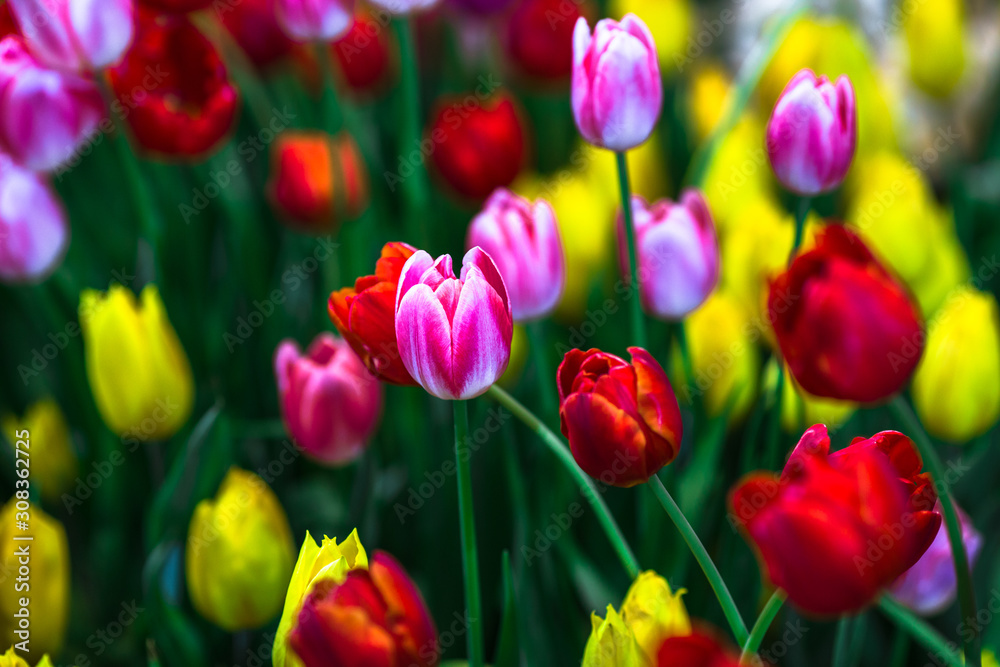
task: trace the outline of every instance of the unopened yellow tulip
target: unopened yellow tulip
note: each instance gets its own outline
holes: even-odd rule
[[[6,651],[7,652],[0,656],[0,667],[30,667],[30,663],[26,661],[22,655],[16,652],[13,646]],[[37,662],[35,667],[52,667],[52,663],[48,655],[43,655],[41,659]]]
[[[643,667],[641,651],[634,634],[625,624],[621,616],[615,610],[613,606],[609,604],[606,611],[606,618],[602,619],[594,612],[591,617],[592,631],[586,646],[581,667]]]
[[[142,291],[140,304],[129,289],[115,284],[106,294],[86,289],[81,295],[80,318],[83,335],[88,379],[99,411],[106,424],[118,435],[143,441],[169,438],[188,420],[193,402],[193,382],[189,362],[166,313],[156,287],[148,284]]]
[[[294,555],[291,533],[286,516],[276,496],[263,480],[255,474],[233,467],[228,473],[214,499],[203,500],[197,505],[189,527],[186,551],[187,584],[192,604],[201,615],[227,631],[257,628],[279,614],[292,571]]]
[[[917,86],[930,95],[941,98],[949,96],[961,79],[965,69],[966,51],[965,42],[963,0],[921,0],[901,7],[897,10],[902,18],[909,59],[909,71],[911,79]]]
[[[68,427],[58,405],[49,397],[30,405],[23,418],[18,419],[12,415],[6,415],[2,421],[4,434],[12,444],[19,438],[15,434],[26,430],[31,454],[31,483],[39,487],[42,497],[50,501],[56,501],[62,493],[69,489],[77,474],[78,461],[71,442]]]
[[[622,605],[621,615],[625,624],[633,634],[640,649],[650,664],[656,664],[659,646],[668,636],[685,635],[691,633],[691,622],[680,597],[685,593],[683,589],[673,592],[665,579],[651,570],[640,574],[632,584]]]

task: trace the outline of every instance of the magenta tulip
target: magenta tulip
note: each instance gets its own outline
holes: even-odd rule
[[[0,280],[8,282],[36,282],[45,278],[59,265],[67,249],[69,238],[69,229],[63,208],[56,194],[37,174],[16,165],[8,156],[0,155]]]
[[[288,36],[297,42],[327,42],[337,39],[347,33],[354,21],[354,0],[274,0],[274,9],[278,22]]]
[[[35,171],[52,171],[71,158],[97,128],[105,110],[99,91],[93,82],[71,73],[56,71],[41,66],[25,48],[21,38],[9,36],[0,41],[0,150],[9,154],[21,165]]]
[[[476,246],[464,255],[461,278],[455,278],[450,255],[442,255],[434,261],[426,251],[417,251],[403,266],[397,290],[395,324],[399,352],[405,368],[422,387],[434,396],[450,400],[464,400],[483,394],[505,371],[509,361],[513,330],[511,306],[503,279],[489,255]]]
[[[52,67],[79,72],[96,71],[117,63],[131,44],[134,32],[133,0],[10,0],[11,9],[32,52],[43,62]]]
[[[473,219],[468,232],[466,248],[480,247],[492,258],[506,285],[514,321],[523,322],[542,318],[551,313],[561,299],[565,282],[564,254],[554,211],[547,201],[540,199],[533,203],[502,188],[495,191],[487,201],[483,210]]]
[[[794,76],[785,88],[774,107],[766,132],[767,151],[772,168],[779,181],[788,189],[801,195],[814,196],[835,189],[844,179],[852,161],[857,142],[857,121],[855,92],[848,76],[840,76],[834,85],[824,76],[817,77],[810,69],[803,69]]]
[[[683,194],[679,204],[664,198],[650,205],[640,196],[632,196],[632,203],[641,297],[644,309],[653,316],[670,321],[679,321],[701,305],[718,284],[720,267],[719,250],[715,228],[708,206],[699,191],[689,188]],[[628,259],[623,215],[619,214],[618,227],[620,258],[624,274],[628,277]]]
[[[363,452],[378,423],[382,407],[382,392],[380,384],[367,370],[348,344],[328,333],[321,333],[313,342],[304,356],[294,341],[285,340],[278,346],[275,356],[275,369],[283,419],[290,435],[307,456],[319,462],[330,465],[344,465],[354,460]]]
[[[662,106],[662,87],[655,43],[647,26],[634,14],[627,14],[620,23],[610,19],[598,21],[592,36],[585,17],[577,19],[573,38],[572,105],[577,127],[584,138],[592,144],[615,151],[623,151],[637,147],[649,138],[658,120]]]

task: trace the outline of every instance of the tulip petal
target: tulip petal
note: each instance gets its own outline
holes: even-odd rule
[[[453,385],[457,395],[464,399],[480,395],[496,382],[506,369],[509,362],[513,329],[509,303],[505,298],[505,289],[499,275],[488,256],[479,251],[493,275],[488,277],[481,272],[478,265],[466,264],[463,268],[464,283],[452,323],[451,331]],[[498,281],[500,289],[499,294],[494,286]]]
[[[562,409],[564,432],[569,441],[574,458],[583,470],[590,476],[607,484],[622,487],[629,487],[647,481],[649,476],[646,472],[644,451],[646,440],[638,423],[625,412],[600,395],[575,393],[563,402]]]
[[[405,282],[400,282],[400,293],[402,297],[397,303],[396,320],[397,343],[403,363],[410,375],[426,390],[433,395],[448,400],[456,400],[461,393],[455,385],[452,354],[452,325],[443,306],[429,286],[422,284],[417,284],[403,292]],[[408,272],[404,269],[403,280],[407,280]]]

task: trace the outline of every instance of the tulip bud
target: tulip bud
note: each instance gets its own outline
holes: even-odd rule
[[[353,22],[354,8],[354,0],[274,0],[274,10],[278,21],[290,38],[298,42],[327,42],[337,39],[347,32]]]
[[[272,662],[274,667],[302,667],[303,663],[289,647],[289,637],[298,621],[305,600],[316,590],[329,590],[330,586],[338,584],[345,580],[348,572],[357,568],[368,569],[368,558],[355,529],[339,546],[336,540],[324,536],[322,545],[317,545],[307,530],[307,532],[288,586],[281,618],[272,648]]]
[[[641,297],[645,310],[655,317],[670,321],[679,321],[701,305],[717,285],[719,277],[719,249],[712,217],[704,198],[697,190],[687,189],[677,205],[669,200],[661,200],[650,205],[640,196],[634,195],[631,200]],[[629,275],[629,262],[623,215],[619,214],[618,231],[620,258],[623,274]]]
[[[669,637],[661,643],[652,665],[669,665],[673,667],[741,667],[740,656],[719,639],[717,633],[699,629],[691,633]]]
[[[17,651],[13,645],[2,655],[0,655],[0,667],[31,667],[29,663]],[[52,663],[47,653],[36,663],[35,667],[53,667]]]
[[[60,265],[68,247],[70,232],[61,202],[47,183],[35,173],[17,166],[8,156],[0,155],[0,261],[0,280],[13,283],[42,281]]]
[[[400,15],[409,14],[423,10],[430,9],[438,4],[440,0],[369,0],[369,3],[375,7],[390,13]]]
[[[955,291],[931,322],[925,352],[915,374],[912,388],[915,407],[922,423],[933,436],[957,443],[966,442],[988,431],[1000,416],[1000,312],[995,298],[990,294],[967,288]]]
[[[682,589],[674,592],[664,578],[652,571],[647,571],[640,574],[632,584],[622,605],[621,615],[626,625],[633,634],[638,646],[650,664],[656,664],[658,650],[665,638],[676,635],[685,635],[691,633],[691,623],[681,598],[686,591]]]
[[[290,527],[279,501],[267,484],[257,475],[234,467],[229,470],[214,499],[202,500],[196,507],[189,526],[186,551],[186,572],[189,595],[196,610],[214,624],[230,632],[259,627],[272,619],[280,610],[292,571],[294,555]]]
[[[30,519],[25,519],[27,500],[14,496],[0,511],[0,572],[6,573],[4,581],[0,585],[0,643],[9,646],[27,639],[20,621],[24,616],[24,610],[30,610],[30,630],[29,655],[34,661],[46,653],[57,654],[64,642],[70,601],[70,568],[67,538],[62,525],[35,505],[30,505]],[[16,574],[23,565],[22,547],[30,545],[30,580],[27,586],[18,586]],[[15,524],[20,520],[28,520],[29,530],[19,530]],[[33,537],[31,541],[19,541],[13,537]]]
[[[88,379],[100,414],[110,429],[118,435],[143,441],[168,439],[187,421],[192,407],[194,390],[192,372],[186,355],[168,318],[156,286],[149,284],[142,290],[141,305],[129,289],[113,284],[107,293],[83,290],[79,310]]]
[[[266,68],[290,54],[296,45],[286,34],[277,21],[272,0],[241,0],[237,2],[230,2],[224,11],[219,13],[218,18],[257,68]]]
[[[628,628],[613,606],[609,604],[606,611],[606,618],[602,619],[595,612],[591,614],[592,630],[586,646],[581,667],[642,667],[641,651],[632,632]]]
[[[567,3],[562,0],[523,0],[515,8],[507,24],[506,50],[512,62],[522,71],[529,76],[544,80],[564,79],[570,75],[573,65],[573,33],[576,22],[582,16],[592,14],[592,7],[589,2],[580,1]]]
[[[857,138],[857,119],[855,93],[850,79],[841,75],[833,85],[825,76],[816,77],[812,70],[804,69],[797,73],[785,88],[775,105],[767,127],[766,142],[769,159],[776,177],[789,190],[804,196],[812,196],[828,192],[838,187],[845,177],[853,159]]]
[[[398,60],[397,47],[391,32],[384,24],[384,17],[376,17],[365,11],[358,10],[355,14],[353,24],[347,33],[330,45],[344,80],[353,92],[361,94],[373,92],[382,87],[392,75]]]
[[[382,392],[379,383],[368,372],[364,365],[346,342],[325,332],[317,336],[304,357],[295,341],[285,340],[278,346],[275,357],[275,371],[284,422],[294,441],[311,459],[334,466],[344,465],[356,459],[364,450],[378,423],[382,407]]]
[[[5,415],[1,421],[3,430],[12,443],[20,439],[13,435],[20,431],[27,431],[31,455],[31,486],[40,488],[42,497],[50,502],[57,502],[62,494],[70,489],[77,475],[78,460],[70,439],[69,429],[60,408],[52,398],[45,398],[29,406],[23,418],[19,419],[12,415]]]
[[[10,0],[10,4],[27,43],[37,57],[51,67],[79,72],[93,72],[118,62],[133,40],[133,0],[101,0],[97,2],[82,3],[77,0]]]
[[[502,188],[494,192],[487,201],[483,210],[473,220],[468,231],[466,247],[470,249],[479,246],[493,259],[508,291],[514,321],[519,323],[544,317],[550,314],[561,298],[565,281],[565,269],[563,251],[554,211],[547,201],[540,199],[533,203]]]
[[[0,41],[0,150],[7,153],[19,164],[33,171],[53,171],[70,159],[86,142],[95,131],[104,112],[104,105],[95,83],[74,74],[48,69],[39,64],[28,52],[19,37],[11,36]]]
[[[399,563],[385,552],[376,552],[368,569],[355,569],[347,573],[343,580],[332,585],[314,588],[305,601],[289,639],[292,649],[306,667],[365,667],[369,665],[402,665],[410,667],[432,667],[437,664],[440,654],[435,626],[420,592]]]
[[[676,457],[682,440],[682,425],[679,407],[673,390],[663,369],[645,349],[630,346],[631,364],[616,356],[594,349],[585,352],[575,349],[567,353],[557,371],[560,405],[561,431],[568,439],[575,460],[586,473],[606,484],[626,488],[645,482]]]
[[[662,109],[662,87],[655,43],[645,23],[633,14],[627,14],[620,23],[610,19],[598,21],[592,36],[587,20],[582,17],[577,20],[573,37],[572,105],[576,124],[582,136],[592,144],[619,152],[635,148],[648,139],[656,125]]]

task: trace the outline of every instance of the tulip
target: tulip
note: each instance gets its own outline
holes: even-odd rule
[[[631,198],[641,296],[644,309],[655,317],[670,321],[679,321],[701,305],[717,285],[719,278],[719,249],[712,217],[704,198],[697,190],[687,189],[678,204],[663,199],[650,205],[641,196],[635,195]],[[628,254],[625,236],[624,217],[619,214],[618,225],[620,257],[623,272],[628,275]]]
[[[272,648],[272,663],[274,667],[303,667],[303,662],[289,648],[289,637],[298,621],[304,602],[315,590],[328,590],[330,586],[343,582],[351,569],[368,569],[368,558],[355,530],[339,544],[334,540],[325,536],[319,546],[307,531],[288,586],[281,618]]]
[[[966,70],[967,44],[972,44],[971,35],[966,35],[963,0],[925,0],[902,13],[903,30],[906,40],[910,79],[923,91],[935,97],[944,98],[950,96],[960,82]]]
[[[11,35],[22,36],[16,20],[14,17],[9,3],[4,3],[0,5],[0,39]]]
[[[700,61],[705,51],[699,50],[693,60],[690,56],[696,40],[703,39],[702,33],[695,34],[695,29],[701,30],[704,26],[712,31],[718,30],[711,21],[707,23],[696,23],[698,13],[696,4],[690,0],[609,0],[606,11],[608,16],[624,16],[630,13],[642,17],[655,41],[658,59],[663,76],[668,79],[681,74],[688,75],[691,63]]]
[[[369,0],[370,4],[377,8],[393,14],[397,14],[404,15],[432,8],[439,3],[439,0]]]
[[[563,80],[571,74],[573,63],[573,29],[579,17],[593,13],[589,3],[581,2],[566,3],[561,0],[523,0],[515,8],[508,21],[505,46],[510,60],[526,75],[543,80]]]
[[[59,500],[60,496],[71,488],[77,474],[78,461],[72,445],[68,426],[58,405],[52,398],[44,398],[30,405],[22,419],[6,414],[0,422],[4,432],[12,444],[19,440],[16,434],[24,430],[28,435],[24,437],[30,447],[31,459],[31,485],[39,488],[44,499],[53,503]]]
[[[283,133],[276,142],[272,155],[270,193],[277,208],[295,230],[317,234],[327,234],[332,232],[340,220],[356,218],[368,204],[368,186],[367,171],[354,139],[345,132],[333,137],[323,132],[308,131]]]
[[[685,592],[683,589],[673,592],[664,578],[652,571],[647,571],[640,574],[632,584],[621,607],[621,615],[627,627],[632,633],[641,652],[651,664],[655,664],[657,652],[664,639],[672,636],[689,634],[691,630],[691,623],[681,598]]]
[[[620,152],[635,148],[649,138],[659,118],[662,106],[662,87],[655,43],[645,23],[633,14],[627,14],[620,23],[610,19],[598,21],[592,36],[587,20],[581,16],[576,22],[573,39],[572,106],[577,127],[584,139],[597,146]]]
[[[780,476],[763,472],[753,473],[740,482],[730,496],[731,522],[743,529],[752,542],[772,584],[786,591],[790,600],[802,611],[817,615],[837,615],[861,610],[920,559],[935,537],[941,524],[941,513],[933,511],[936,495],[929,474],[921,474],[922,460],[911,440],[899,432],[885,431],[866,439],[857,438],[847,447],[830,455],[826,426],[816,424],[804,433]]]
[[[142,290],[140,304],[129,289],[116,284],[105,293],[83,290],[79,310],[88,379],[100,414],[110,429],[119,435],[144,441],[168,439],[187,421],[192,407],[194,391],[192,373],[187,357],[170,322],[156,287],[150,283]]]
[[[12,645],[3,655],[0,655],[0,667],[30,667],[30,665]],[[49,657],[46,653],[36,664],[36,667],[53,667]]]
[[[213,0],[137,0],[138,4],[161,12],[181,14],[192,12],[209,7],[213,4]],[[247,2],[247,0],[239,0],[239,2],[227,3],[223,9],[217,10],[221,14],[233,10],[241,4]]]
[[[118,62],[133,41],[133,0],[101,0],[97,2],[81,2],[77,0],[10,0],[11,7],[27,43],[34,54],[50,67],[78,72],[90,72],[102,69]]]
[[[830,225],[818,234],[815,247],[796,257],[787,270],[772,282],[768,300],[768,311],[781,352],[794,378],[807,392],[816,396],[865,403],[880,401],[890,397],[904,386],[918,363],[923,345],[923,335],[921,318],[907,291],[877,260],[858,237],[843,226]]]
[[[398,60],[397,47],[390,30],[386,29],[380,20],[366,11],[359,11],[355,14],[353,24],[346,34],[331,44],[331,50],[346,84],[356,93],[368,93],[380,88],[392,75]]]
[[[477,246],[466,253],[460,278],[455,276],[450,255],[443,255],[434,260],[426,251],[418,251],[407,260],[400,274],[395,310],[395,322],[399,353],[406,369],[416,382],[433,395],[446,400],[465,400],[482,394],[497,381],[507,368],[510,356],[513,324],[508,294],[502,278],[490,256]]]
[[[525,136],[519,114],[511,97],[501,93],[487,101],[457,100],[443,100],[434,114],[427,135],[434,148],[430,157],[437,171],[454,191],[461,196],[477,200],[485,198],[497,188],[509,186],[520,172],[525,152]]]
[[[8,156],[0,154],[0,280],[7,282],[41,282],[61,264],[69,243],[70,231],[61,202],[47,183],[35,173],[17,166]]]
[[[494,192],[487,201],[482,212],[473,219],[468,232],[466,248],[480,247],[493,259],[507,288],[514,321],[520,323],[548,316],[561,299],[565,280],[565,266],[562,246],[554,211],[547,201],[540,199],[533,203],[502,188]]]
[[[730,74],[720,63],[710,61],[694,68],[691,73],[690,92],[687,98],[687,118],[697,140],[704,141],[718,125],[726,110],[726,105],[732,82]]]
[[[682,425],[679,407],[673,390],[663,369],[645,349],[630,346],[631,364],[616,356],[594,349],[585,352],[574,349],[567,353],[557,371],[560,405],[561,431],[568,438],[573,456],[582,469],[592,477],[612,486],[629,487],[645,482],[676,457],[682,440]]]
[[[841,75],[833,85],[825,76],[816,77],[812,70],[804,69],[794,76],[785,88],[774,107],[767,128],[766,141],[768,156],[775,175],[787,189],[804,196],[812,196],[828,192],[838,187],[845,177],[853,159],[857,140],[857,118],[855,93],[849,78]]]
[[[337,466],[352,462],[363,452],[378,423],[382,407],[382,392],[379,383],[371,377],[364,365],[346,342],[324,331],[315,339],[304,357],[295,341],[285,340],[278,346],[275,357],[275,369],[283,419],[290,434],[306,455],[321,463]]]
[[[395,325],[396,294],[401,272],[405,263],[415,252],[414,248],[404,243],[386,243],[376,264],[375,274],[358,278],[353,287],[346,287],[330,295],[328,306],[329,316],[338,330],[370,372],[381,380],[398,385],[412,385],[416,384],[404,365],[398,349]]]
[[[606,610],[606,617],[602,620],[595,611],[591,617],[592,631],[586,645],[581,667],[643,667],[640,650],[633,634],[627,627],[622,618],[609,603]]]
[[[272,0],[241,0],[236,3],[230,3],[226,9],[218,12],[218,18],[257,68],[265,68],[290,55],[296,45],[286,34],[277,21]]]
[[[138,143],[150,151],[170,156],[198,156],[209,151],[221,142],[232,127],[239,101],[236,89],[229,79],[224,62],[213,44],[203,36],[187,17],[162,15],[140,11],[135,45],[130,49],[121,65],[111,71],[111,82],[119,103],[127,106],[130,111],[126,118]]]
[[[716,634],[699,630],[689,634],[669,637],[661,643],[654,664],[662,666],[679,667],[741,667],[740,656],[717,638]]]
[[[274,11],[278,21],[289,37],[295,41],[303,43],[314,42],[328,42],[339,38],[349,30],[353,21],[355,0],[274,0]]]
[[[193,606],[203,616],[216,625],[230,632],[258,627],[270,621],[281,609],[293,566],[294,552],[288,521],[278,499],[264,481],[255,474],[231,467],[214,498],[201,501],[196,507],[188,530],[186,554],[186,573],[188,589]]]
[[[70,159],[87,141],[96,130],[104,111],[104,105],[97,87],[93,82],[73,74],[44,68],[28,53],[19,37],[9,36],[0,41],[0,150],[7,153],[19,164],[32,171],[52,171]]]
[[[440,655],[435,627],[429,611],[419,591],[400,564],[385,552],[376,552],[367,570],[357,569],[348,572],[343,580],[331,586],[315,588],[305,601],[289,639],[291,647],[306,667],[364,667],[370,665],[397,665],[413,667],[431,667],[436,666]]]
[[[890,586],[889,592],[897,601],[921,615],[932,616],[944,611],[955,600],[957,593],[957,583],[954,566],[954,561],[946,527],[942,525],[930,546],[920,559]],[[982,535],[978,532],[965,512],[956,506],[970,571],[977,560],[982,547]],[[934,511],[941,513],[941,504],[939,500]]]
[[[755,220],[748,214],[747,209],[764,201],[773,201],[773,179],[768,170],[753,161],[747,162],[748,156],[755,156],[760,160],[764,160],[764,123],[753,110],[746,110],[731,130],[720,138],[715,151],[708,163],[704,179],[703,190],[721,238],[726,238],[729,231],[746,222]],[[729,276],[728,264],[724,261],[722,265],[727,267],[723,277]],[[724,251],[732,244],[723,244]],[[783,258],[787,264],[788,252]],[[778,209],[778,203],[774,202],[773,206]]]
[[[25,504],[25,499],[14,496],[0,511],[0,570],[7,578],[0,590],[0,642],[8,646],[23,640],[15,635],[15,630],[21,629],[15,613],[25,607],[31,610],[29,655],[34,661],[46,653],[57,654],[64,642],[70,602],[70,568],[67,538],[63,525],[32,503],[29,518],[25,519],[23,509],[17,509],[17,503]],[[30,545],[30,579],[27,586],[15,586],[15,575],[24,564],[18,551],[26,545]],[[17,528],[14,521],[27,520],[30,528],[25,531]],[[31,541],[15,541],[16,537],[33,537]]]
[[[1000,311],[994,296],[967,287],[954,293],[931,322],[924,355],[914,377],[913,390],[914,404],[921,421],[933,436],[957,443],[966,442],[988,431],[1000,416]]]

